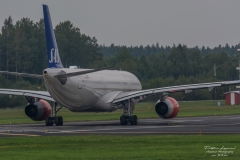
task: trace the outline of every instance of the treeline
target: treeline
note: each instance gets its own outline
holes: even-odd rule
[[[131,55],[138,57],[142,55],[143,55],[147,56],[151,54],[155,54],[160,53],[169,54],[172,48],[173,47],[167,46],[160,46],[157,42],[155,46],[155,44],[144,46],[143,45],[137,46],[133,46],[127,47]],[[230,46],[227,44],[224,46],[219,45],[218,47],[211,48],[202,46],[202,47],[195,46],[195,47],[188,49],[196,50],[196,49],[200,51],[201,55],[213,54],[215,53],[224,52],[230,55],[234,55],[238,54],[237,50],[239,47],[238,45]],[[109,45],[111,46],[100,45],[99,47],[104,57],[107,57],[115,55],[117,53],[119,53],[122,47],[123,46],[116,46],[113,44]]]
[[[156,54],[151,54],[148,56],[142,55],[138,57],[132,55],[127,47],[121,47],[120,51],[114,55],[109,57],[105,57],[103,60],[97,61],[92,65],[95,69],[96,68],[107,66],[116,66],[117,69],[130,71],[134,74],[142,81],[159,78],[166,79],[171,77],[176,80],[180,77],[188,78],[193,77],[197,79],[201,82],[207,81],[208,79],[212,80],[213,78],[217,80],[230,80],[237,79],[238,75],[236,68],[238,64],[238,55],[230,55],[225,52],[221,52],[203,55],[201,53],[199,49],[186,48],[188,46],[179,44],[178,46],[173,46],[170,50],[168,54],[163,53],[165,52],[160,52]],[[214,77],[214,63],[216,66],[216,77]],[[154,84],[149,84],[149,86],[144,88],[156,87],[158,86],[151,86]]]
[[[117,69],[121,70],[125,70],[129,71],[137,76],[140,80],[144,89],[185,84],[200,83],[210,82],[217,81],[234,80],[238,79],[238,72],[235,67],[238,66],[238,55],[232,55],[225,53],[227,52],[220,51],[215,53],[211,53],[203,55],[199,48],[189,48],[185,45],[178,44],[180,45],[171,47],[169,53],[161,52],[155,54],[143,55],[138,57],[132,55],[127,47],[121,47],[118,53],[112,56],[106,57],[102,60],[98,61],[94,64],[94,68],[106,66],[116,66]],[[214,90],[210,92],[206,90],[202,90],[196,91],[188,95],[184,93],[179,93],[172,95],[179,100],[194,100],[211,99],[215,97]],[[219,99],[225,98],[224,97],[223,93],[236,88],[225,87],[216,89],[216,98]],[[214,63],[216,67],[216,76],[214,76]]]
[[[10,16],[9,18],[5,19],[4,24],[1,31],[0,38],[0,70],[12,71],[17,72],[25,72],[30,73],[41,74],[43,69],[48,67],[46,49],[45,33],[44,28],[44,24],[43,19],[35,23],[28,18],[23,18],[14,25]],[[65,66],[75,65],[83,67],[87,67],[89,63],[90,63],[96,60],[102,59],[102,55],[99,52],[99,48],[95,37],[90,37],[84,34],[80,34],[80,29],[73,26],[73,24],[69,21],[65,21],[57,25],[55,29],[55,33],[59,49],[62,62]]]
[[[72,65],[80,66],[82,68],[97,68],[111,66],[116,66],[116,69],[129,71],[138,77],[142,83],[143,89],[155,88],[159,87],[185,84],[238,79],[238,73],[236,69],[238,65],[237,45],[233,46],[226,45],[213,48],[205,47],[197,47],[189,48],[185,45],[161,46],[158,44],[144,47],[140,46],[131,47],[110,45],[110,46],[98,45],[96,37],[90,37],[81,33],[79,28],[73,26],[73,24],[69,21],[59,23],[55,28],[55,33],[62,62],[65,67]],[[24,18],[13,24],[10,16],[4,22],[0,35],[0,70],[5,70],[15,72],[23,72],[37,74],[41,74],[44,69],[48,67],[47,60],[44,24],[42,19],[35,23],[28,18]],[[37,90],[40,84],[41,90],[45,89],[41,81],[35,79],[23,78],[12,76],[0,76],[0,88],[32,89]],[[214,91],[199,90],[188,94],[182,93],[178,93],[171,95],[179,100],[193,100],[210,99],[214,98]],[[27,103],[20,98],[14,103],[4,96],[0,96],[0,107],[12,106]],[[229,86],[216,89],[216,99],[223,99],[223,93],[229,90]],[[216,76],[214,76],[214,63],[216,66]]]

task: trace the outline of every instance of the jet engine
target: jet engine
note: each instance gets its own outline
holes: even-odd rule
[[[159,116],[160,117],[166,119],[168,119],[176,117],[179,111],[179,105],[177,101],[174,98],[168,97],[163,101],[158,100],[155,106],[155,110],[156,112]]]
[[[38,121],[45,120],[45,118],[50,116],[51,114],[51,108],[50,104],[46,101],[45,100],[41,100],[37,102],[36,102],[33,104],[28,104],[25,108],[25,114],[30,118],[35,121]]]

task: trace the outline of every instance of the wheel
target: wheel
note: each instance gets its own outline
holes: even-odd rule
[[[136,115],[133,116],[135,120],[135,125],[139,124],[138,123],[138,119]]]
[[[60,115],[60,117],[58,117],[58,122],[56,122],[56,126],[58,123],[58,126],[62,126],[63,124],[63,119]]]
[[[121,116],[120,119],[120,124],[123,125],[127,125],[128,121],[127,122],[127,117],[125,116]]]
[[[63,124],[63,119],[60,115],[60,117],[55,117],[55,122],[56,126],[62,126]]]
[[[134,116],[132,116],[131,115],[130,120],[131,125],[135,125],[136,124],[136,120]]]
[[[47,117],[45,120],[46,127],[47,126],[52,126],[53,124],[51,117]]]
[[[48,116],[45,120],[46,127],[47,126],[49,126],[48,120]]]
[[[124,124],[127,125],[128,123],[128,117],[126,116],[124,116]]]
[[[124,124],[125,120],[124,116],[121,116],[120,119],[120,124],[122,125],[126,124],[125,123]]]

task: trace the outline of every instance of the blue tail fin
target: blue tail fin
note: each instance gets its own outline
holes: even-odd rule
[[[44,22],[45,24],[45,31],[47,46],[48,60],[49,68],[63,68],[63,65],[62,65],[58,50],[58,48],[54,32],[52,25],[51,19],[48,7],[47,5],[43,5]]]

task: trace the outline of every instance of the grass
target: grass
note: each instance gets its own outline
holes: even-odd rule
[[[203,116],[227,115],[236,114],[240,114],[240,106],[238,105],[229,106],[225,105],[225,101],[219,101],[221,102],[221,106],[217,106],[217,101],[193,101],[191,102],[179,102],[180,106],[180,111],[177,117]],[[65,108],[62,108],[57,114],[63,116],[64,120],[64,122],[75,121],[84,121],[107,120],[118,120],[121,114],[121,111],[117,111],[109,113],[108,112],[100,113],[80,113],[72,112]],[[33,121],[26,116],[24,112],[24,107],[19,107],[21,108],[9,109],[0,109],[0,124],[6,124],[33,123],[38,123],[40,122]],[[155,111],[155,103],[151,102],[147,102],[149,103],[141,103],[137,104],[134,113],[135,114],[141,119],[148,118],[158,118],[158,116]]]
[[[192,135],[182,136],[174,135],[152,136],[118,136],[81,135],[77,136],[62,136],[40,137],[28,137],[6,138],[0,138],[0,149],[1,159],[27,159],[36,159],[34,160],[43,159],[95,159],[113,160],[124,159],[149,159],[170,160],[174,159],[179,160],[189,160],[214,159],[212,160],[221,159],[239,159],[240,155],[240,135]],[[225,147],[232,148],[236,146],[236,149],[232,149],[227,151],[233,151],[233,153],[225,154],[226,158],[221,155],[216,157],[210,156],[213,154],[207,153],[208,150],[213,151],[216,149],[204,149],[204,146],[209,146],[218,148]]]

